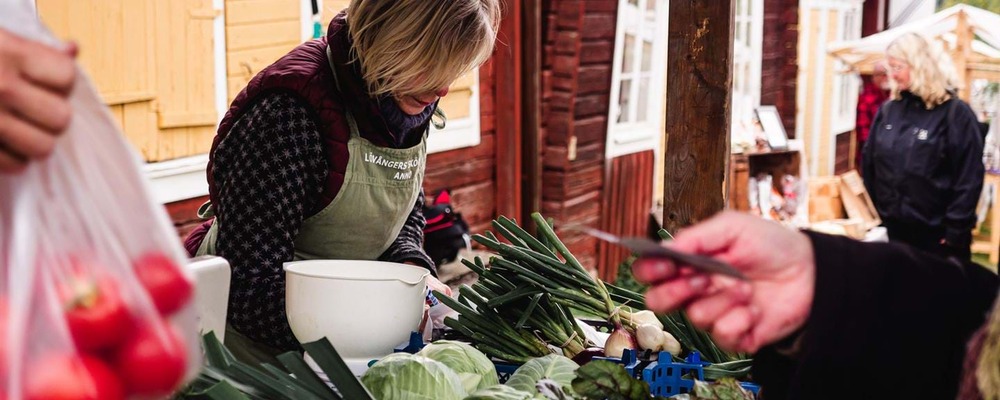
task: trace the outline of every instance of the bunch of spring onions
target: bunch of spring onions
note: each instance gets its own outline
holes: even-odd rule
[[[640,311],[644,305],[643,295],[615,287],[592,277],[560,240],[549,223],[537,212],[531,216],[538,230],[537,237],[525,231],[513,220],[502,216],[492,222],[493,231],[474,236],[474,240],[497,254],[486,263],[480,257],[462,262],[479,275],[479,280],[470,287],[462,287],[456,300],[436,291],[435,296],[460,314],[457,319],[447,318],[445,324],[472,339],[474,345],[489,356],[517,363],[548,354],[559,348],[564,355],[571,358],[593,345],[587,342],[583,332],[575,322],[574,313],[600,318],[616,326],[611,339],[618,335],[633,343],[636,329],[649,313]],[[731,356],[717,349],[705,333],[695,330],[683,315],[677,313],[659,317],[667,331],[674,335],[686,350],[704,349],[702,358],[711,362],[731,361]]]

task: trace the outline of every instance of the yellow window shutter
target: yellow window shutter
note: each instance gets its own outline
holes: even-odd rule
[[[213,9],[212,0],[159,0],[155,2],[156,14],[156,47],[158,63],[156,67],[158,85],[156,110],[159,129],[214,126],[218,118],[215,106],[214,47],[213,23],[219,12]]]
[[[78,42],[81,49],[79,60],[99,91],[105,102],[111,106],[152,100],[155,96],[153,53],[153,33],[150,27],[153,22],[153,1],[117,0],[88,1],[70,0],[37,0],[36,5],[41,18],[57,36],[63,39],[70,39]]]

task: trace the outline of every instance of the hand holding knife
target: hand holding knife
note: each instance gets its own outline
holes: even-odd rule
[[[703,273],[724,275],[747,281],[746,276],[731,265],[713,258],[696,254],[683,252],[672,249],[647,238],[635,237],[623,238],[607,232],[587,227],[575,227],[574,229],[604,241],[622,246],[644,257],[668,259],[683,267],[690,267]]]

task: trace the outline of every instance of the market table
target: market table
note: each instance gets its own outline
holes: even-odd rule
[[[1000,259],[1000,204],[994,196],[991,200],[990,209],[990,237],[988,241],[982,240],[974,240],[971,249],[973,253],[978,253],[989,254],[989,262],[996,264]],[[995,188],[1000,188],[1000,173],[988,171],[985,175],[983,188],[985,190],[992,185]]]

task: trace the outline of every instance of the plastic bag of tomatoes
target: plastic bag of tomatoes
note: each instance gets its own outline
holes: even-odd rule
[[[183,268],[184,254],[172,225],[162,207],[153,198],[138,155],[131,149],[83,72],[70,98],[74,112],[69,130],[59,138],[51,157],[32,164],[22,174],[0,175],[0,399],[60,400],[81,399],[103,400],[165,398],[196,373],[201,361],[196,318],[191,302],[193,287],[190,273]],[[0,2],[0,28],[40,41],[56,43],[25,5],[33,2]]]

